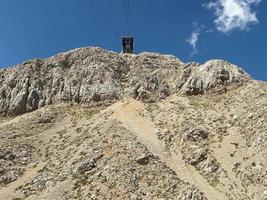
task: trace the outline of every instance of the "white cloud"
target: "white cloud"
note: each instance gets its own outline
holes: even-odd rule
[[[198,53],[197,44],[197,43],[199,39],[200,31],[201,31],[199,27],[196,25],[195,24],[195,29],[191,34],[191,35],[187,40],[188,43],[192,46],[192,50],[191,55],[197,54]]]
[[[215,18],[214,22],[217,30],[226,33],[232,30],[237,29],[244,30],[248,30],[249,26],[249,25],[258,23],[259,22],[256,15],[256,12],[252,10],[252,7],[259,4],[262,0],[216,0],[207,4],[206,3],[206,7],[211,10],[215,11],[216,20]]]

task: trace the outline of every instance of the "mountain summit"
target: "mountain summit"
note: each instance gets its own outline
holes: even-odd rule
[[[254,80],[239,67],[222,60],[212,60],[203,64],[193,63],[184,63],[174,56],[151,53],[142,53],[138,55],[120,54],[97,48],[81,48],[46,59],[35,59],[8,69],[0,70],[0,200],[138,200],[267,200],[267,83]]]
[[[98,48],[80,48],[45,59],[35,59],[16,66],[10,69],[1,69],[0,74],[0,113],[16,115],[35,110],[44,106],[64,102],[91,103],[111,103],[119,100],[126,96],[131,96],[146,101],[156,101],[176,93],[180,93],[188,95],[198,95],[221,90],[227,90],[227,88],[241,85],[251,80],[248,74],[236,66],[221,60],[211,60],[202,65],[195,63],[184,63],[177,58],[173,56],[162,55],[153,53],[143,53],[138,55],[120,54],[108,51]]]

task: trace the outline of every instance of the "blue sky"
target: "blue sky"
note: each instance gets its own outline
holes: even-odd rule
[[[267,81],[267,0],[260,0],[152,0],[129,0],[131,4],[132,24],[132,30],[135,37],[135,52],[149,51],[175,55],[184,62],[195,61],[202,63],[210,59],[223,59],[238,65],[243,68],[256,79]],[[91,7],[90,0],[29,0],[25,1],[19,0],[1,0],[0,7],[0,66],[5,67],[11,66],[32,58],[45,58],[60,52],[86,46],[97,46],[119,52],[121,48],[120,38],[116,37],[107,25],[108,22],[119,35],[126,35],[126,22],[123,7],[123,0],[94,0],[103,16],[101,18]]]

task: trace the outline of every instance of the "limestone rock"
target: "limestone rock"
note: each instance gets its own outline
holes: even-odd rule
[[[241,84],[250,80],[250,77],[242,70],[236,66],[224,61],[217,60],[213,60],[201,65],[194,63],[184,63],[174,56],[151,53],[142,53],[138,55],[126,55],[108,51],[98,48],[80,48],[68,52],[62,53],[47,59],[34,59],[8,69],[1,69],[0,74],[0,113],[4,114],[17,115],[33,111],[46,105],[56,104],[64,102],[68,102],[92,104],[110,104],[117,101],[125,96],[131,96],[145,102],[155,102],[165,98],[175,93],[181,93],[189,95],[194,95],[203,94],[213,89],[223,89],[234,84]]]
[[[189,164],[192,165],[197,165],[201,162],[207,159],[207,149],[203,148],[200,148],[196,146],[192,146],[192,147],[186,149],[186,150],[183,155],[183,159]]]
[[[154,156],[149,154],[150,155],[143,155],[139,157],[136,161],[138,164],[143,165],[147,165],[148,164],[150,159],[154,158]]]
[[[99,154],[98,152],[98,154],[94,155],[88,160],[83,163],[83,164],[78,167],[77,172],[80,175],[82,175],[86,173],[86,172],[91,170],[96,167],[97,161],[103,157],[103,154]]]
[[[225,90],[228,85],[235,84],[241,84],[250,80],[250,76],[246,73],[240,68],[234,65],[222,60],[211,60],[202,65],[198,66],[190,75],[183,86],[181,92],[185,94],[190,95],[204,94],[210,90],[213,89]]]
[[[183,192],[179,197],[178,199],[183,200],[207,200],[207,199],[204,194],[198,191],[199,190],[195,188],[191,186],[192,187],[189,187],[184,191]]]
[[[183,139],[186,140],[195,142],[198,141],[204,140],[208,138],[208,132],[204,130],[200,129],[192,129],[194,130],[190,130],[184,133],[186,134],[183,135]]]

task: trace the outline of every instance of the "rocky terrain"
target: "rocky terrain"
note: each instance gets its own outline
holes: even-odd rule
[[[0,69],[0,200],[72,200],[99,199],[166,200],[170,199],[193,200],[267,200],[267,83],[254,80],[239,67],[222,60],[211,60],[204,64],[192,63],[184,63],[174,56],[146,53],[136,55],[120,54],[97,48],[81,48],[46,59],[34,59],[8,69]]]

